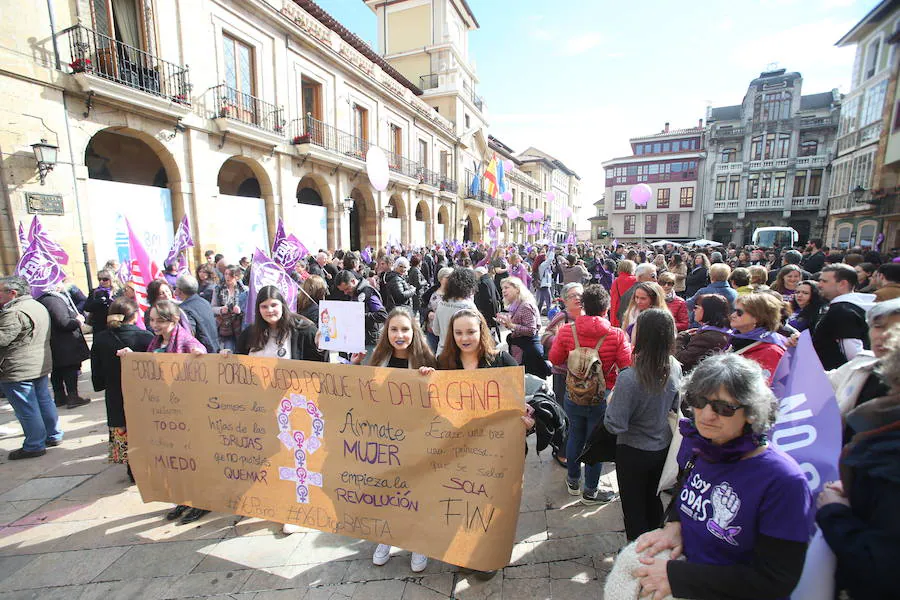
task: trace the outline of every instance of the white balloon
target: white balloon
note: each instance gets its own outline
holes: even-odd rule
[[[389,168],[387,159],[381,148],[372,145],[367,152],[366,157],[366,167],[368,176],[372,187],[381,192],[387,188],[389,181]]]

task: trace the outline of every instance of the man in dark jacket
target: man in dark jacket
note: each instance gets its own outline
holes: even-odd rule
[[[820,275],[819,286],[821,296],[829,302],[828,310],[821,318],[812,333],[813,345],[825,370],[835,369],[855,357],[858,352],[869,347],[868,326],[866,320],[866,312],[874,302],[875,295],[852,292],[858,283],[857,272],[847,264],[835,264],[824,267]]]
[[[211,305],[198,294],[198,283],[196,277],[186,273],[179,276],[176,283],[176,294],[181,300],[180,307],[186,315],[192,331],[197,340],[204,345],[208,353],[219,353],[217,327],[214,314]]]
[[[822,249],[823,243],[821,239],[813,238],[808,241],[807,248],[809,255],[803,262],[803,268],[813,274],[820,272],[824,268],[826,258]]]
[[[364,280],[358,280],[352,272],[344,270],[339,273],[336,279],[336,288],[346,296],[345,300],[360,302],[364,303],[365,325],[365,344],[368,354],[373,351],[378,339],[381,324],[387,320],[387,314],[378,291]]]
[[[0,388],[4,393],[23,429],[24,439],[22,448],[9,452],[6,460],[13,460],[38,457],[46,454],[46,445],[58,446],[64,434],[59,428],[57,410],[49,391],[48,378],[52,366],[50,343],[50,319],[45,308],[31,297],[29,283],[19,276],[0,277]]]
[[[77,379],[82,362],[91,355],[81,329],[84,319],[78,312],[68,295],[62,292],[47,291],[36,300],[46,308],[50,319],[52,364],[51,381],[56,406],[67,406],[68,410],[89,403],[91,399],[79,398],[77,391]]]
[[[498,327],[494,318],[498,311],[501,304],[500,295],[494,281],[494,279],[487,271],[486,267],[479,267],[474,270],[479,277],[478,284],[474,297],[474,301],[479,311],[484,317],[490,328]]]
[[[389,311],[398,306],[413,307],[413,298],[416,293],[416,289],[406,280],[405,276],[409,269],[409,261],[403,257],[398,257],[394,262],[391,270],[384,273],[384,285],[382,288],[382,297],[385,309]]]

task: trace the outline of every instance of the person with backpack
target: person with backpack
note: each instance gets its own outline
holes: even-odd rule
[[[570,495],[581,495],[582,504],[591,505],[613,501],[617,495],[611,491],[597,489],[603,464],[585,465],[583,489],[581,483],[581,464],[575,459],[580,453],[591,431],[603,420],[609,391],[614,387],[618,371],[631,365],[631,344],[622,330],[612,326],[605,316],[609,308],[610,296],[602,286],[594,284],[584,288],[581,301],[584,314],[576,318],[574,323],[560,328],[549,353],[551,364],[567,368],[564,408],[570,421],[569,438],[566,453],[568,457],[566,487]]]
[[[667,309],[652,308],[642,312],[637,318],[632,368],[620,372],[604,417],[604,424],[609,432],[616,435],[616,471],[621,498],[627,539],[632,542],[641,535],[658,527],[662,521],[663,509],[657,490],[672,438],[672,432],[669,422],[669,413],[678,409],[678,391],[682,371],[679,362],[671,355],[675,341],[675,325],[671,314]]]

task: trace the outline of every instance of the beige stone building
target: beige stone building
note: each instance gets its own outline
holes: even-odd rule
[[[483,102],[474,93],[477,78],[468,58],[468,32],[479,25],[463,0],[431,0],[389,3],[369,2],[378,15],[383,57],[310,0],[55,0],[23,4],[0,22],[0,81],[6,100],[0,108],[6,126],[0,134],[2,193],[0,197],[0,271],[11,272],[20,256],[15,229],[36,214],[72,257],[66,271],[84,286],[86,274],[127,249],[126,219],[158,262],[165,256],[177,222],[186,214],[192,223],[196,260],[206,248],[220,251],[233,261],[271,244],[278,218],[313,251],[319,248],[357,248],[394,241],[418,244],[453,238],[482,239],[486,207],[501,204],[496,198],[466,197],[466,167],[482,165],[490,153]],[[380,146],[389,158],[390,183],[383,193],[371,188],[363,159],[370,146]],[[58,148],[56,165],[41,179],[32,146],[42,140]],[[413,46],[421,41],[426,35],[428,69]],[[523,230],[506,238],[521,242]]]

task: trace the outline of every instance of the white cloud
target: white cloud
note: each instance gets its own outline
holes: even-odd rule
[[[566,40],[561,48],[560,53],[565,56],[573,56],[582,54],[600,45],[602,41],[602,36],[597,32],[590,32],[577,35]]]
[[[546,42],[554,40],[558,36],[557,32],[549,29],[541,28],[535,28],[530,31],[530,35],[533,39]]]

